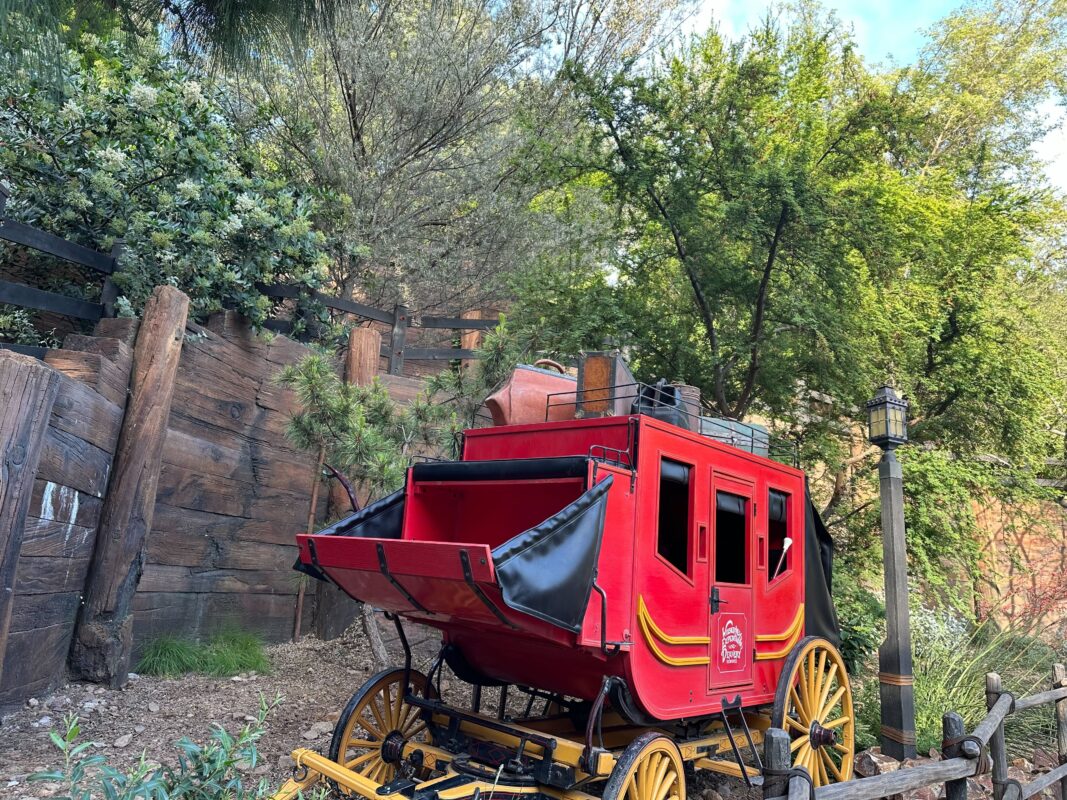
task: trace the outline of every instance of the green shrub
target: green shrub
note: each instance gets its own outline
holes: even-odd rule
[[[914,662],[917,749],[921,754],[940,746],[942,735],[942,715],[951,709],[961,714],[969,731],[986,715],[985,676],[987,672],[999,672],[1005,689],[1021,697],[1047,688],[1056,654],[1050,647],[1033,636],[998,629],[990,623],[974,627],[948,613],[921,608],[912,611],[912,638]],[[1014,756],[1031,756],[1035,747],[1052,743],[1052,707],[1043,707],[1009,717],[1005,727],[1008,750]],[[857,745],[862,748],[877,744],[880,721],[879,689],[876,675],[869,675],[860,682],[857,694]]]
[[[262,640],[254,634],[240,631],[226,630],[215,635],[207,643],[198,643],[191,640],[173,636],[162,636],[148,643],[136,668],[139,673],[164,677],[174,677],[189,673],[202,673],[218,677],[226,677],[249,671],[264,673],[269,672],[270,664],[265,652]]]
[[[261,697],[259,711],[255,721],[246,725],[236,736],[221,727],[215,727],[208,742],[201,745],[184,738],[177,743],[178,756],[176,765],[153,765],[144,756],[132,770],[124,772],[110,766],[104,755],[85,755],[92,742],[77,743],[80,730],[77,716],[67,716],[63,734],[51,732],[52,742],[63,756],[63,767],[29,776],[31,781],[61,782],[66,792],[58,796],[70,800],[88,800],[102,796],[112,800],[134,800],[140,798],[164,800],[259,800],[273,794],[264,780],[248,785],[240,770],[254,768],[259,760],[257,743],[264,733],[264,723],[268,713],[279,704],[279,697],[270,702]]]

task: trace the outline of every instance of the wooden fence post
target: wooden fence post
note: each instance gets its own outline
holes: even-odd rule
[[[157,287],[146,305],[136,339],[130,385],[130,394],[113,463],[113,474],[101,514],[94,553],[86,583],[83,605],[71,649],[70,666],[77,676],[118,687],[126,682],[132,650],[132,602],[143,568],[145,539],[152,525],[163,443],[166,432],[188,311],[189,297],[171,286]]]
[[[389,374],[396,375],[401,374],[403,368],[406,333],[409,321],[409,312],[407,307],[402,305],[396,305],[394,309],[389,361]]]
[[[943,731],[943,743],[962,737],[966,734],[964,720],[956,711],[951,711],[944,714],[942,719]],[[946,800],[967,800],[968,787],[966,778],[946,782]]]
[[[337,638],[354,621],[361,611],[361,604],[353,600],[332,584],[320,580],[316,585],[316,604],[314,617],[315,635],[322,640]],[[365,326],[351,329],[344,363],[345,379],[348,383],[363,386],[370,385],[378,374],[381,344],[381,333]],[[347,495],[340,486],[335,486],[336,492],[331,491],[331,504],[334,509],[333,515],[339,516],[350,507]]]
[[[112,318],[116,316],[115,309],[115,304],[118,298],[118,288],[114,282],[113,277],[114,273],[118,271],[118,261],[122,254],[124,247],[124,241],[118,238],[114,243],[110,254],[113,264],[113,271],[105,279],[102,287],[100,301],[103,308],[103,318]]]
[[[466,330],[461,330],[460,341],[460,348],[466,350],[475,350],[480,346],[483,332],[479,329],[468,329]],[[462,319],[480,320],[482,316],[481,310],[465,311],[461,315]],[[470,368],[476,363],[476,359],[462,359],[460,368],[465,370]]]
[[[1061,699],[1055,703],[1055,713],[1057,729],[1057,746],[1060,765],[1067,764],[1067,699]],[[1067,687],[1067,670],[1064,665],[1058,663],[1053,665],[1053,678],[1052,689]],[[1061,800],[1067,800],[1067,776],[1060,781],[1061,793]]]
[[[2,673],[14,597],[17,571],[25,523],[43,443],[59,384],[59,374],[36,358],[0,349],[0,678]]]
[[[993,792],[994,800],[1003,800],[1005,789],[1005,782],[1008,777],[1007,755],[1004,732],[1004,724],[1003,719],[997,726],[989,742],[992,770]],[[991,710],[998,700],[1002,692],[1002,686],[1001,677],[996,673],[986,673],[986,695],[987,709]]]
[[[771,728],[766,731],[764,742],[764,753],[763,762],[766,770],[785,772],[791,767],[790,735],[784,730],[776,728]],[[773,776],[765,776],[762,792],[765,799],[784,797],[788,794],[788,778]]]

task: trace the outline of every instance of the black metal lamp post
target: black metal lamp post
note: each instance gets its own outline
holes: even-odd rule
[[[904,511],[901,467],[893,452],[896,447],[907,442],[907,401],[899,397],[891,386],[883,386],[867,404],[869,439],[884,450],[879,467],[887,637],[879,650],[881,718],[881,740],[882,752],[899,760],[916,757],[916,741],[912,657],[910,633]]]

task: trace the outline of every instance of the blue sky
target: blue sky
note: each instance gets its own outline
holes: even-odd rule
[[[891,57],[898,64],[908,63],[914,58],[924,41],[923,31],[939,19],[962,4],[959,0],[822,0],[825,6],[835,11],[842,21],[852,26],[858,48],[869,63],[885,62]],[[760,20],[774,3],[769,0],[702,0],[695,15],[685,27],[692,32],[704,31],[713,19],[722,32],[731,38],[744,35],[749,28]],[[1052,184],[1067,194],[1067,117],[1062,109],[1051,103],[1043,110],[1058,126],[1034,147],[1036,154],[1046,162],[1046,172]]]
[[[959,5],[956,0],[824,0],[824,5],[835,11],[841,20],[853,27],[858,47],[869,62],[883,61],[890,53],[900,64],[909,61],[914,57],[922,43],[922,31]],[[744,34],[751,26],[762,18],[772,3],[767,0],[703,0],[691,24],[694,30],[705,29],[713,17],[724,33],[731,37]]]

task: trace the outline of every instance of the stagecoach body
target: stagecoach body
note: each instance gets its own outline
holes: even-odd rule
[[[829,592],[829,540],[809,502],[804,474],[797,468],[643,413],[493,427],[466,431],[461,461],[414,463],[402,490],[315,534],[298,536],[299,568],[396,617],[437,628],[442,632],[441,661],[480,695],[481,687],[522,687],[539,697],[556,698],[541,717],[503,718],[492,725],[478,707],[460,712],[432,698],[432,680],[404,668],[403,689],[387,690],[385,706],[402,704],[425,723],[422,746],[402,731],[380,753],[393,752],[392,772],[367,776],[342,742],[329,763],[303,750],[293,754],[306,772],[329,778],[334,766],[349,775],[335,784],[343,795],[394,793],[404,759],[419,750],[418,770],[408,769],[408,797],[439,780],[426,771],[426,754],[432,750],[438,766],[475,763],[488,770],[519,769],[549,732],[559,740],[540,749],[542,762],[562,759],[570,777],[553,782],[546,766],[534,784],[547,796],[578,798],[585,784],[615,780],[626,759],[681,759],[752,781],[761,773],[757,745],[771,724],[809,738],[795,748],[820,783],[848,778],[851,768],[851,700],[837,646],[837,627]],[[492,738],[499,763],[471,743]],[[569,763],[563,754],[571,737],[584,742]],[[614,735],[594,743],[592,729],[602,730],[608,719]],[[369,717],[365,729],[390,727],[386,720]],[[445,741],[466,743],[459,761]],[[645,774],[635,766],[626,782]],[[645,755],[630,753],[639,739]]]

